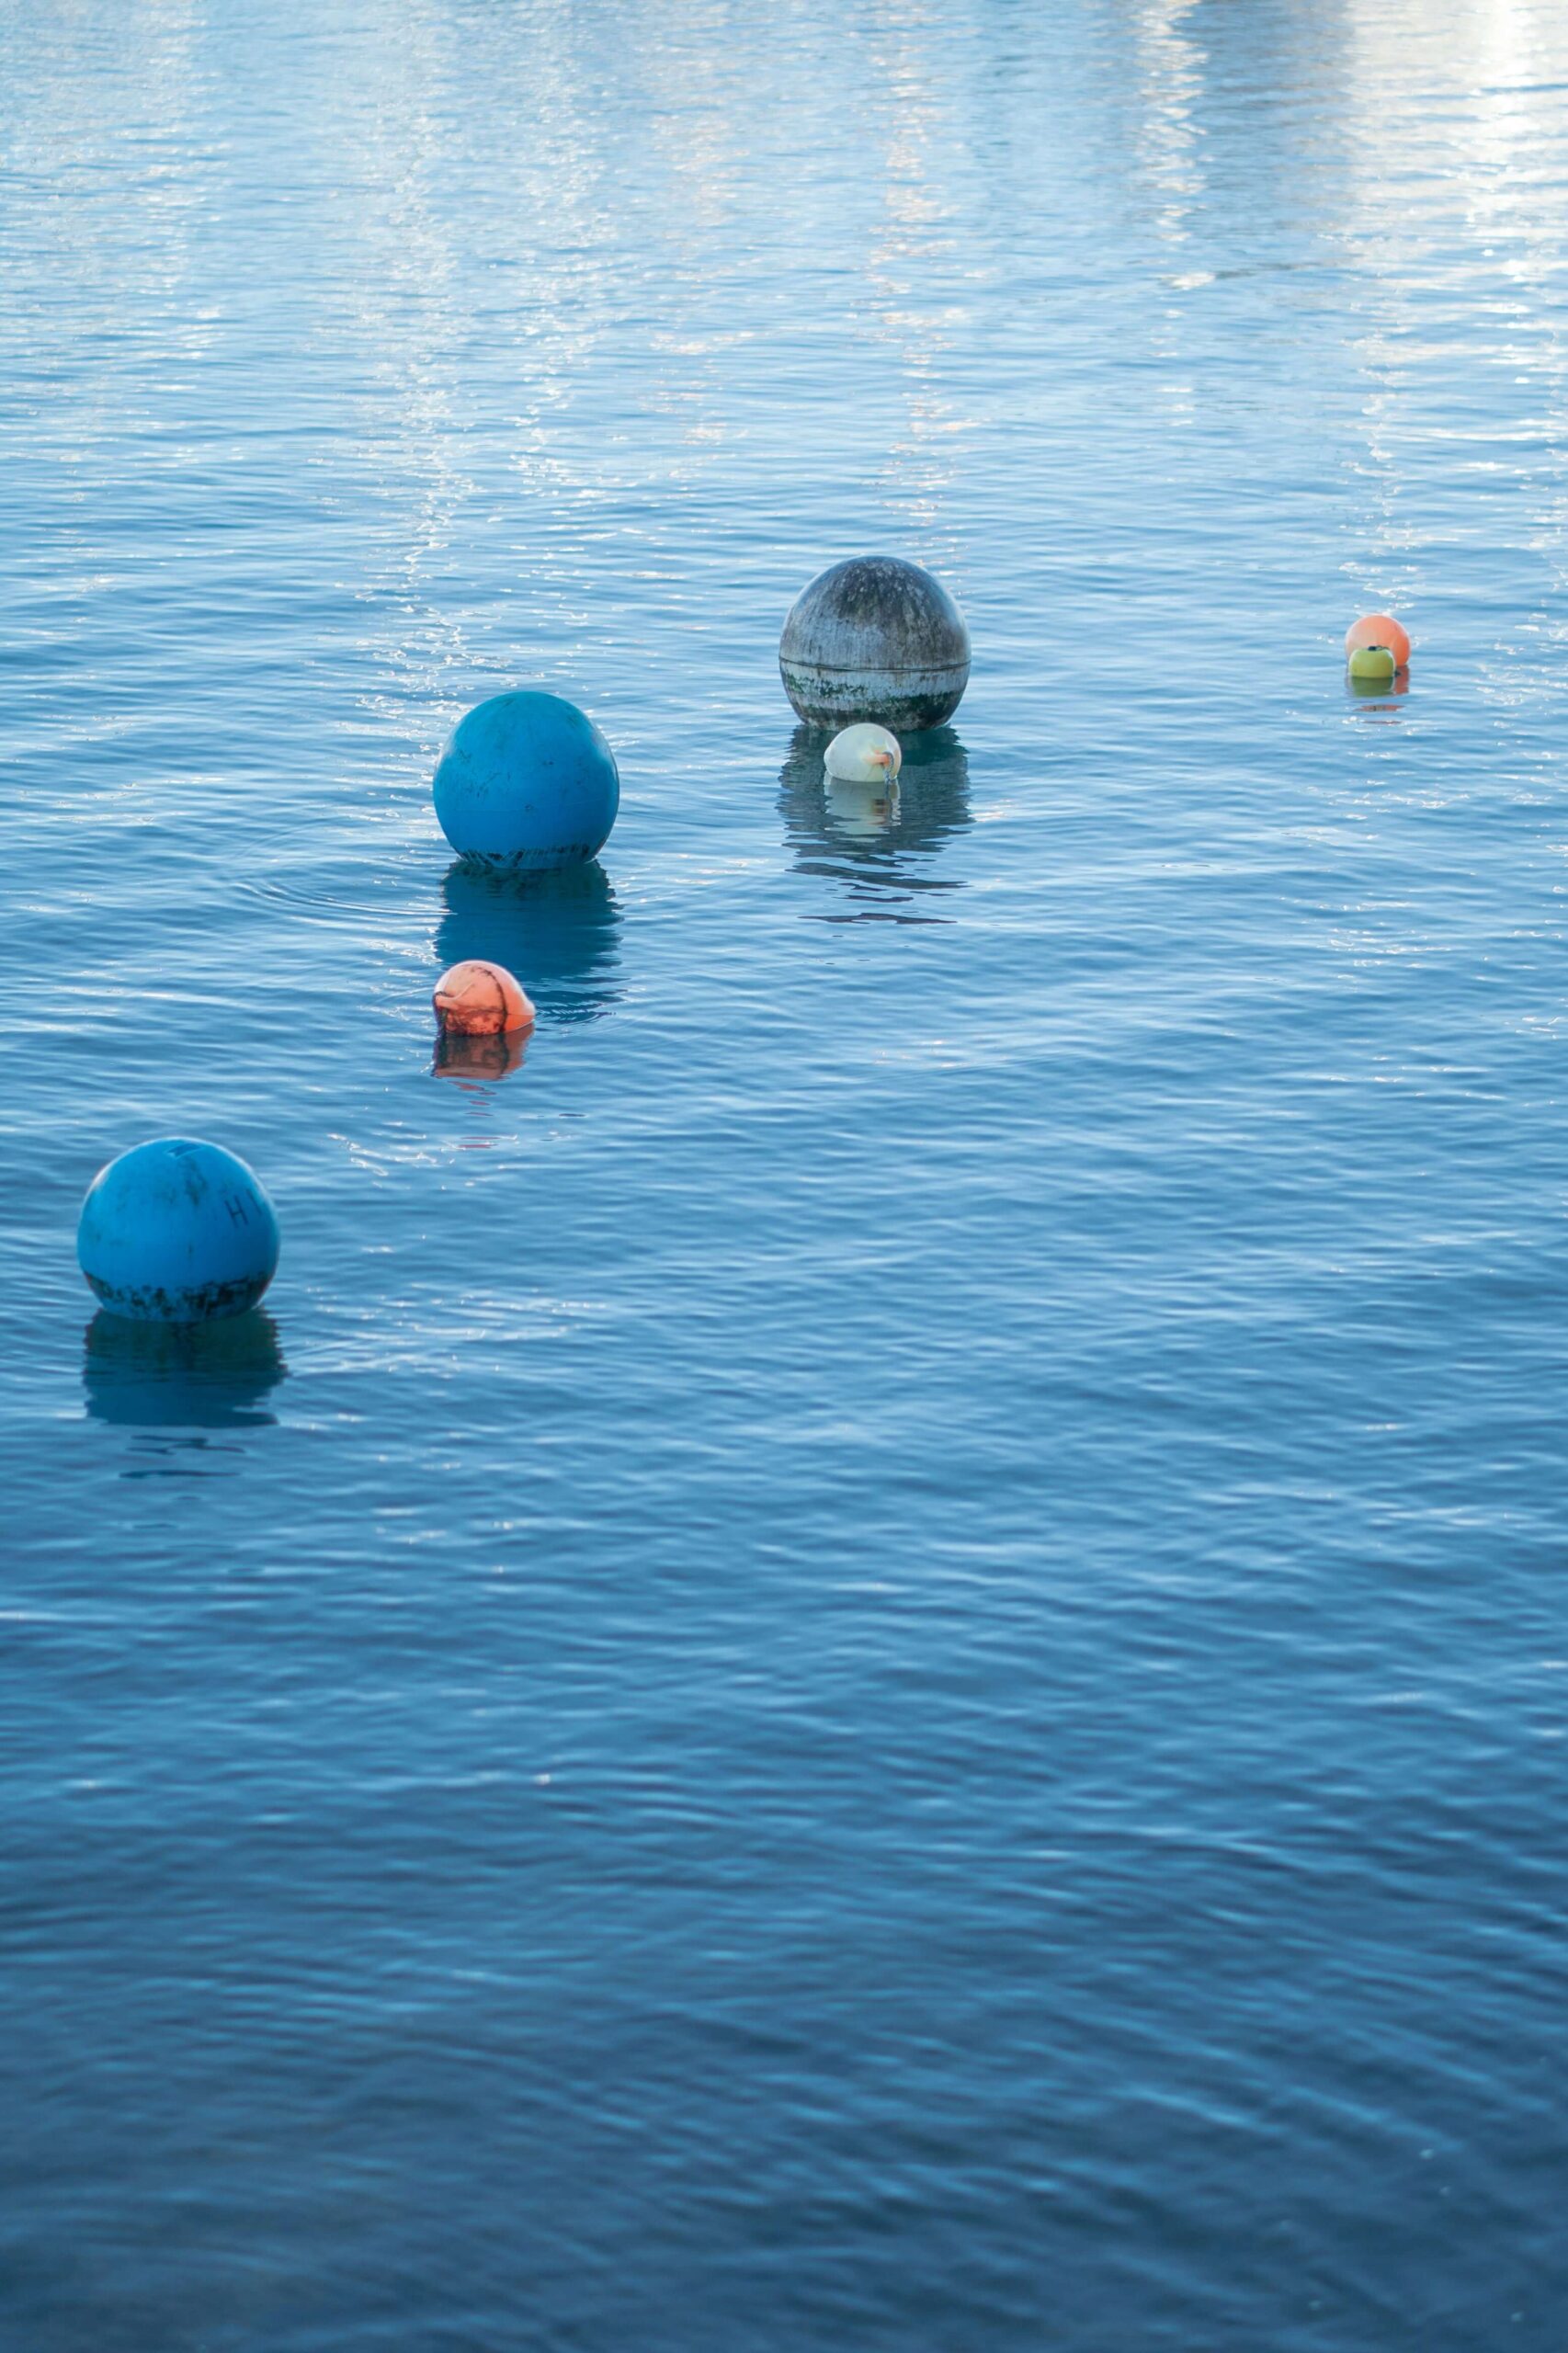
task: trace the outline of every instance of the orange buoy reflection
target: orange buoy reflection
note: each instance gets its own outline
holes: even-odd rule
[[[1407,667],[1411,652],[1411,642],[1408,633],[1393,617],[1384,612],[1364,617],[1354,623],[1346,635],[1346,659],[1358,650],[1377,646],[1385,648],[1393,654],[1396,672]]]
[[[523,1062],[530,1032],[524,1029],[505,1032],[477,1035],[444,1030],[437,1038],[432,1065],[433,1074],[463,1081],[498,1081],[517,1071]]]
[[[510,972],[495,962],[474,959],[453,965],[438,979],[432,1000],[443,1031],[447,1036],[492,1037],[526,1030],[534,1021],[534,1006]]]

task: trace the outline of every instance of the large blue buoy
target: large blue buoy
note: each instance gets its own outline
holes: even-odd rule
[[[277,1267],[280,1240],[274,1209],[252,1171],[236,1156],[211,1143],[175,1138],[149,1142],[124,1153],[101,1171],[86,1193],[78,1229],[78,1256],[83,1274],[103,1305],[118,1315],[142,1322],[193,1323],[239,1315],[261,1299]]]
[[[619,774],[612,751],[597,727],[571,701],[540,689],[517,689],[492,697],[471,710],[456,726],[437,766],[433,788],[437,817],[451,847],[471,865],[493,870],[528,871],[563,868],[593,858],[611,832],[619,804]]]

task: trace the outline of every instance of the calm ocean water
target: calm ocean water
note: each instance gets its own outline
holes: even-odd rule
[[[1567,2339],[1567,1404],[1568,15],[1555,0],[5,0],[0,9],[5,1086],[0,1090],[5,1555],[0,1588],[0,2342],[8,2353],[1560,2353]],[[834,803],[778,687],[778,627],[808,576],[863,548],[932,564],[965,605],[976,668],[953,730],[914,746],[894,826]],[[73,1255],[82,1190],[116,1151],[164,1131],[207,1134],[253,1161],[279,1208],[285,1256],[265,1314],[194,1347],[95,1319]],[[520,892],[452,873],[427,790],[438,743],[469,702],[524,681],[580,699],[619,750],[623,812],[599,867]],[[522,1067],[495,1083],[434,1074],[428,993],[441,963],[477,953],[511,963],[541,1006]],[[1348,620],[1387,601],[1417,639],[1406,695],[1353,698],[1339,647]]]

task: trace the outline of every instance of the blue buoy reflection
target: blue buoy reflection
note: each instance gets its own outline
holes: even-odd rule
[[[256,1309],[238,1317],[199,1324],[139,1324],[101,1310],[86,1327],[84,1367],[85,1405],[90,1417],[108,1424],[144,1428],[245,1429],[274,1425],[277,1416],[266,1408],[266,1400],[287,1374],[276,1322],[265,1310]]]
[[[596,860],[564,870],[525,876],[491,872],[455,863],[441,883],[444,909],[434,949],[442,969],[469,959],[493,960],[513,973],[532,1001],[540,1021],[581,1021],[606,1013],[620,997],[619,911],[608,876]]]

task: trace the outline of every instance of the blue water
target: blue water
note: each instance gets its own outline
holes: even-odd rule
[[[0,11],[4,648],[0,1800],[0,2344],[12,2353],[1560,2353],[1567,2339],[1567,1405],[1568,12],[1547,0],[6,0]],[[952,731],[912,748],[894,824],[835,804],[778,687],[778,628],[805,579],[863,548],[931,564],[965,607],[977,659]],[[207,1134],[252,1161],[279,1209],[284,1261],[263,1313],[193,1347],[95,1319],[73,1255],[81,1193],[113,1153],[164,1131]],[[619,751],[623,809],[599,867],[519,892],[451,872],[427,790],[439,742],[473,699],[527,681],[580,699]],[[499,1078],[434,1074],[429,991],[442,963],[477,953],[512,964],[541,1008],[521,1067]],[[1357,612],[1389,603],[1417,640],[1406,693],[1352,696],[1339,642]]]

